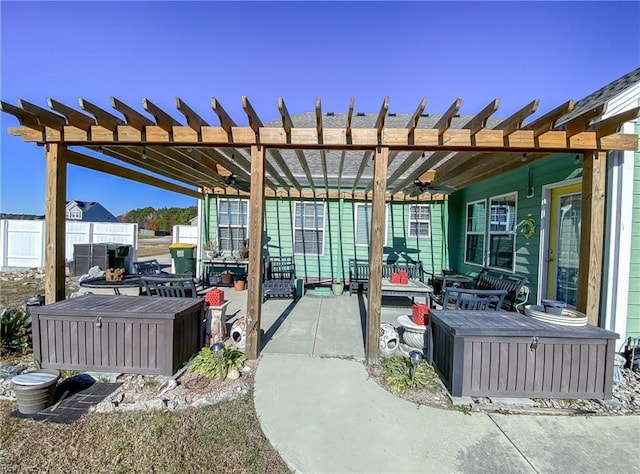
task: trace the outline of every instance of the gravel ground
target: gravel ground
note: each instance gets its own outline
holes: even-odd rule
[[[473,403],[465,407],[456,408],[466,410],[513,412],[517,411],[563,414],[580,414],[617,415],[640,414],[640,373],[621,368],[622,383],[614,383],[612,400],[608,401],[572,399],[568,400],[550,399],[533,399],[535,405],[527,407],[506,407],[498,405],[488,398],[472,398]],[[0,308],[21,306],[26,296],[44,293],[44,273],[37,269],[9,272],[0,272]],[[236,380],[227,380],[223,382],[199,380],[192,374],[186,374],[178,388],[173,390],[176,396],[189,399],[197,395],[198,390],[203,390],[208,393],[231,389],[236,385],[241,386],[253,385],[252,377],[242,377]],[[445,389],[441,386],[439,390],[410,390],[399,396],[415,403],[449,409],[453,406]],[[134,376],[125,380],[127,387],[124,397],[128,400],[140,400],[156,396],[155,383],[146,383],[144,376]],[[381,366],[372,366],[367,369],[370,376],[380,385],[389,391],[380,374]],[[78,282],[71,278],[67,278],[67,295],[71,294],[79,288]]]

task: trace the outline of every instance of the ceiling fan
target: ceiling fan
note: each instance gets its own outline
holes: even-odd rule
[[[228,175],[223,177],[224,182],[228,186],[244,192],[250,192],[250,182],[245,180],[240,179],[234,175]]]
[[[416,180],[410,188],[409,196],[416,197],[427,192],[434,194],[449,194],[455,190],[455,189],[449,186],[444,186],[432,185],[431,181],[426,181]]]

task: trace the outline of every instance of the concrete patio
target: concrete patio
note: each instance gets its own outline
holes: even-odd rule
[[[364,345],[365,323],[367,303],[366,293],[354,294],[350,297],[347,292],[340,296],[313,296],[313,290],[308,290],[304,296],[296,301],[289,299],[269,299],[262,305],[261,326],[262,354],[289,354],[313,356],[351,358],[362,362],[365,358]],[[384,297],[381,320],[397,326],[397,317],[411,313],[411,300],[407,298]],[[231,301],[227,309],[228,324],[245,315],[247,290],[238,292],[231,288],[224,288],[225,298]]]
[[[436,472],[632,472],[632,454],[640,441],[640,419],[636,416],[600,416],[594,417],[526,415],[504,415],[493,413],[465,413],[417,405],[397,397],[383,389],[369,377],[364,366],[364,316],[366,312],[366,295],[314,296],[309,292],[300,300],[268,300],[262,307],[262,353],[256,376],[254,397],[256,409],[263,431],[291,468],[297,472],[359,472],[363,473]],[[410,299],[384,298],[381,320],[397,325],[396,317],[411,313]],[[247,293],[225,288],[225,297],[231,301],[228,311],[231,320],[244,315]]]

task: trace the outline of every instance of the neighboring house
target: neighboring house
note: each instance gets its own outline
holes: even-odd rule
[[[89,202],[73,200],[66,203],[66,219],[71,220],[75,220],[89,222],[118,222],[117,218],[99,203],[97,202]]]
[[[452,192],[446,200],[427,203],[387,202],[384,260],[422,260],[426,272],[437,272],[450,267],[461,273],[476,275],[484,265],[524,275],[529,279],[530,303],[539,303],[543,298],[560,299],[574,306],[577,295],[581,208],[582,156],[573,154],[561,154],[534,161],[527,166]],[[264,228],[265,236],[264,255],[295,256],[297,276],[311,280],[348,279],[348,259],[369,257],[370,204],[348,199],[297,199],[284,197],[266,200]],[[624,338],[640,336],[640,155],[637,151],[609,153],[608,164],[604,268],[599,326],[616,331]],[[207,195],[203,204],[205,240],[216,239],[222,252],[228,254],[239,249],[248,235],[248,197]],[[577,102],[572,113],[562,118],[564,122],[587,110],[606,105],[598,121],[640,105],[640,68]],[[304,124],[315,119],[314,113],[293,117]],[[636,123],[629,123],[623,131],[638,134],[640,128]],[[348,151],[343,175],[355,174],[358,170],[349,168]],[[337,170],[327,184],[335,188],[340,178]],[[336,113],[335,120],[345,120]],[[396,118],[401,124],[405,116]],[[490,119],[489,126],[498,119]]]
[[[530,301],[534,303],[544,298],[557,299],[575,306],[579,265],[582,171],[581,156],[563,154],[551,156],[495,178],[486,180],[454,192],[449,197],[450,221],[449,248],[452,266],[462,273],[477,273],[482,266],[490,266],[528,276],[531,293]],[[600,326],[618,332],[622,338],[640,336],[640,155],[637,151],[608,153],[605,247],[600,315]],[[566,115],[558,125],[587,110],[606,105],[604,112],[593,120],[601,120],[640,105],[640,69],[637,69],[577,102],[572,113]],[[627,123],[623,131],[638,134],[638,123]],[[535,229],[532,235],[528,232],[533,225]]]

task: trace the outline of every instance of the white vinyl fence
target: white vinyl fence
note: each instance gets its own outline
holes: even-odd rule
[[[198,227],[196,226],[178,225],[173,227],[173,236],[172,243],[176,243],[193,244],[199,247],[198,231]],[[172,272],[175,272],[175,265],[172,259]],[[198,256],[200,252],[196,251],[196,258],[199,262]]]
[[[15,267],[38,268],[44,267],[45,253],[45,220],[0,220],[0,267]],[[73,260],[74,244],[85,243],[115,243],[131,245],[130,259],[134,259],[137,247],[137,224],[113,223],[101,223],[74,221],[66,221],[66,237],[65,256],[67,260]]]
[[[198,227],[196,226],[178,225],[173,227],[173,243],[181,243],[198,245]]]

